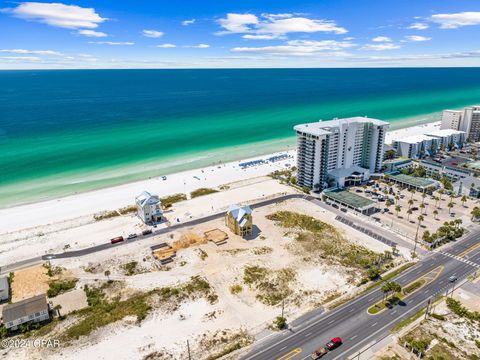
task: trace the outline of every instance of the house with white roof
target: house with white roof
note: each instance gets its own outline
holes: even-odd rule
[[[146,224],[154,224],[161,221],[163,213],[161,206],[161,202],[158,195],[154,194],[144,191],[139,195],[135,198],[137,209],[137,214],[140,219]]]
[[[252,216],[252,209],[248,206],[240,206],[235,204],[230,206],[225,216],[225,223],[228,228],[234,233],[243,237],[252,234],[253,227]]]

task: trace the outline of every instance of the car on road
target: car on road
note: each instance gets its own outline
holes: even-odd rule
[[[129,234],[127,238],[128,239],[133,239],[137,237],[137,234]]]
[[[332,338],[325,346],[328,350],[332,350],[338,347],[343,343],[341,338],[339,337],[334,337],[336,338]]]
[[[147,235],[152,233],[152,230],[151,229],[147,229],[147,230],[142,231],[142,235]]]
[[[311,359],[315,360],[319,359],[328,353],[328,350],[324,347],[319,347],[318,349],[314,351],[311,355]]]
[[[120,236],[113,238],[110,240],[112,245],[113,244],[119,243],[124,241],[124,237],[123,236]]]
[[[449,277],[449,281],[453,283],[453,282],[457,281],[457,277],[454,275],[453,275]]]

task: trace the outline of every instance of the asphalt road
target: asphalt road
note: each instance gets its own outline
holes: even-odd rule
[[[444,268],[436,279],[408,297],[403,304],[398,305],[389,310],[373,315],[367,313],[368,307],[381,300],[383,295],[378,288],[369,292],[334,310],[319,316],[313,313],[311,321],[307,316],[303,316],[303,323],[274,337],[259,343],[252,350],[243,360],[292,360],[307,359],[314,350],[328,342],[331,338],[339,336],[345,341],[341,346],[325,355],[322,359],[346,359],[387,336],[391,328],[402,319],[407,318],[426,306],[428,300],[445,293],[452,288],[452,283],[447,279],[453,275],[458,278],[457,284],[475,271],[480,271],[480,247],[476,247],[480,242],[480,230],[477,230],[443,251],[433,252],[420,261],[414,266],[395,278],[401,285],[405,285],[441,266]],[[463,256],[459,256],[470,248],[474,250]]]

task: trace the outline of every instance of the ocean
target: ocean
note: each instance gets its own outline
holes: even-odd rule
[[[441,109],[458,108],[480,102],[480,68],[394,68],[390,69],[227,69],[205,70],[100,70],[0,71],[0,207],[53,198],[203,166],[245,158],[294,147],[295,135],[292,128],[295,124],[339,117],[367,116],[389,121],[393,129],[439,120]]]

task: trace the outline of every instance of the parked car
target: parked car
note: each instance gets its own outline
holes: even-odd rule
[[[131,233],[133,234],[129,234],[127,238],[128,239],[133,239],[137,237],[137,234]]]
[[[315,360],[319,359],[324,356],[324,355],[328,353],[328,350],[324,347],[320,347],[311,354],[311,359]]]
[[[343,343],[341,338],[339,337],[334,337],[336,338],[332,338],[326,345],[326,347],[328,350],[332,350],[338,347]]]
[[[118,237],[113,238],[109,241],[111,241],[111,244],[115,244],[121,242],[125,241],[124,240],[124,237],[122,236],[120,236]]]
[[[167,177],[166,176],[162,176],[162,180],[165,180],[163,181],[167,180]]]
[[[454,275],[453,275],[449,277],[449,281],[453,283],[453,282],[457,281],[457,277]]]
[[[340,210],[345,213],[347,212],[347,209],[345,208],[341,208]]]
[[[147,235],[152,233],[152,230],[151,229],[147,229],[147,230],[142,231],[142,235]]]
[[[384,210],[383,208],[384,212],[389,212],[389,208],[384,208]]]

